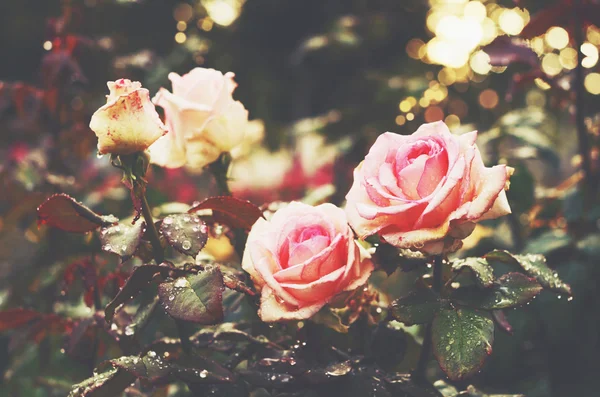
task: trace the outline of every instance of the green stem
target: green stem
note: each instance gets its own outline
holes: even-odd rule
[[[223,153],[216,161],[212,163],[208,166],[215,179],[219,195],[228,196],[232,195],[228,185],[227,176],[228,171],[231,160],[231,156],[227,153]]]
[[[426,373],[427,366],[430,358],[432,347],[432,323],[427,323],[426,329],[418,363],[416,368],[413,373],[416,381],[424,383],[427,382]],[[436,295],[440,293],[442,286],[442,278],[443,270],[442,266],[443,262],[443,258],[440,254],[433,257],[433,271],[432,288]]]
[[[162,247],[160,241],[159,235],[154,223],[150,208],[146,198],[145,191],[141,196],[142,208],[142,212],[146,225],[149,231],[149,235],[154,257],[157,264],[161,264],[164,260],[164,252]]]

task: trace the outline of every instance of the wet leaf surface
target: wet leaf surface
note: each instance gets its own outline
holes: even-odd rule
[[[140,243],[145,231],[145,222],[139,221],[133,225],[123,224],[121,223],[102,228],[100,232],[100,239],[102,246],[102,250],[116,254],[122,257],[124,261],[131,257],[136,251]]]
[[[487,356],[491,354],[494,337],[494,324],[489,313],[483,312],[468,308],[461,308],[457,309],[445,309],[436,314],[432,327],[433,349],[434,354],[441,368],[451,380],[460,380],[471,376],[481,369]]]
[[[192,213],[201,210],[212,210],[213,217],[216,222],[225,224],[232,228],[241,228],[249,231],[252,226],[262,215],[260,208],[248,201],[239,199],[229,196],[210,197],[192,208],[187,212]]]
[[[210,267],[196,275],[191,275],[184,277],[180,277],[171,282],[164,282],[159,285],[158,290],[161,305],[170,316],[178,320],[186,321],[208,325],[217,323],[223,319],[223,315],[222,295],[224,287],[222,274],[217,267]]]
[[[164,218],[160,227],[160,232],[166,239],[169,244],[178,251],[184,254],[195,258],[196,256],[205,245],[208,239],[208,229],[205,223],[198,216],[190,214],[174,214]]]
[[[452,269],[455,271],[461,271],[464,269],[468,269],[473,275],[477,283],[482,287],[487,288],[492,286],[495,279],[494,276],[492,267],[488,264],[486,260],[482,258],[468,258],[456,260],[452,262]]]
[[[441,301],[430,288],[420,288],[406,296],[393,301],[390,307],[392,315],[395,319],[407,325],[420,324],[428,323],[432,321],[436,313],[441,307]]]
[[[97,214],[81,203],[66,194],[57,194],[50,197],[41,204],[37,209],[38,217],[38,224],[45,224],[68,232],[83,233],[94,230],[101,226],[107,226],[119,222],[117,218],[111,215],[104,216]]]

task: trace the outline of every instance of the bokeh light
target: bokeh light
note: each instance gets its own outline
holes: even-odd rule
[[[600,73],[590,73],[585,77],[584,84],[587,91],[594,95],[600,95]]]
[[[566,47],[569,43],[569,37],[568,33],[564,28],[560,27],[551,27],[547,32],[545,36],[546,43],[551,47],[555,49],[562,49]]]

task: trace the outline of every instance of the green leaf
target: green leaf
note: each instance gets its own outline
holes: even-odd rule
[[[164,279],[172,272],[179,275],[186,274],[186,270],[175,268],[170,262],[165,262],[160,265],[143,265],[134,268],[132,273],[121,290],[117,294],[109,304],[105,307],[105,318],[107,322],[111,321],[114,315],[116,308],[120,305],[127,302],[135,297],[151,283],[155,275],[160,274]]]
[[[125,260],[131,257],[136,251],[139,245],[145,230],[145,222],[137,222],[135,225],[121,224],[114,225],[102,228],[100,234],[100,240],[104,251],[115,253],[120,256]]]
[[[81,203],[66,194],[55,194],[42,203],[37,209],[39,225],[44,224],[69,232],[82,233],[88,232],[96,229],[101,226],[106,226],[118,222],[118,218],[111,215],[104,216],[97,214]]]
[[[457,309],[444,309],[437,313],[433,321],[432,333],[433,347],[434,354],[441,368],[451,380],[460,380],[468,377],[480,370],[486,357],[491,354],[494,337],[494,324],[489,313],[482,312],[468,308],[459,308]]]
[[[572,294],[571,287],[560,279],[557,273],[548,267],[544,256],[537,254],[513,255],[505,251],[496,250],[484,255],[487,260],[496,260],[504,263],[511,264],[521,267],[528,275],[535,278],[542,286],[555,292],[564,293],[570,295]]]
[[[328,306],[326,306],[314,315],[311,319],[314,323],[320,324],[332,329],[337,332],[342,333],[348,333],[349,325],[345,324],[337,313]]]
[[[513,272],[501,276],[494,284],[492,288],[484,290],[469,288],[462,288],[455,291],[452,295],[452,300],[459,304],[475,308],[489,310],[495,310],[509,308],[519,306],[528,302],[541,292],[542,286],[533,278],[529,278],[521,273]]]
[[[600,258],[600,233],[595,233],[589,235],[577,242],[577,249],[584,253],[584,255],[588,256],[591,258]]]
[[[436,314],[441,308],[441,302],[438,296],[429,288],[420,288],[404,297],[394,300],[390,306],[391,313],[395,319],[407,325],[419,324],[423,324],[431,322]]]
[[[232,374],[220,366],[218,373],[212,370],[214,366],[213,363],[206,360],[199,356],[190,357],[189,355],[182,354],[174,360],[169,359],[170,355],[161,355],[152,350],[146,353],[142,358],[135,356],[127,356],[109,361],[115,367],[126,371],[136,377],[154,384],[177,380],[194,383],[222,383],[231,382],[233,378]]]
[[[119,396],[135,379],[135,375],[113,368],[112,369],[89,378],[80,383],[73,386],[68,396],[69,397],[112,397]]]
[[[208,325],[220,322],[223,318],[222,294],[224,288],[223,277],[218,267],[208,267],[203,271],[196,275],[190,275],[186,277],[181,277],[171,282],[164,282],[159,285],[158,290],[160,301],[162,306],[169,315],[175,319]]]
[[[488,288],[492,286],[495,279],[492,268],[485,259],[481,258],[468,258],[464,259],[459,259],[452,262],[452,269],[455,271],[460,271],[466,268],[470,270],[478,284],[484,288]]]
[[[174,214],[164,218],[160,227],[160,232],[166,239],[169,244],[178,251],[191,257],[195,257],[205,245],[208,239],[208,230],[206,225],[198,216],[189,214]]]
[[[516,162],[515,164],[511,163],[511,165],[515,170],[513,174],[510,178],[511,189],[508,190],[506,194],[511,205],[511,210],[515,213],[523,213],[529,211],[535,203],[535,180],[527,167],[521,162]]]

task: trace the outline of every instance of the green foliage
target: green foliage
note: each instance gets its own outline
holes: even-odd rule
[[[492,353],[492,346],[494,338],[494,324],[489,313],[483,312],[468,308],[446,308],[437,313],[433,321],[432,333],[433,343],[433,352],[441,367],[451,380],[459,380],[472,375],[481,369],[486,357]]]
[[[186,214],[174,214],[166,217],[161,221],[160,232],[166,239],[169,244],[178,251],[184,254],[195,258],[206,243],[208,239],[207,226],[198,216]]]
[[[158,292],[161,304],[165,311],[174,319],[207,325],[219,323],[223,318],[222,295],[224,287],[222,274],[217,267],[210,267],[200,272],[199,274],[180,277],[170,282],[164,282],[158,285]]]

